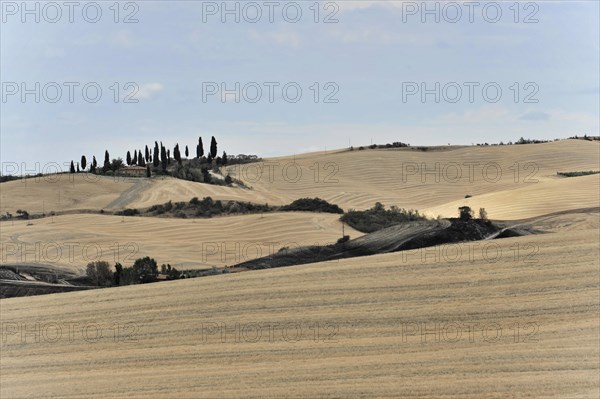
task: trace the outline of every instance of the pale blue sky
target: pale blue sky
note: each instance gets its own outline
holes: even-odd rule
[[[70,23],[66,6],[56,24],[44,20],[54,18],[55,10],[40,8],[40,23],[36,23],[33,15],[22,15],[19,2],[2,2],[0,78],[3,84],[0,124],[2,162],[67,162],[84,154],[102,159],[105,148],[115,157],[158,140],[171,147],[177,142],[192,149],[199,135],[209,139],[212,134],[229,154],[246,153],[268,156],[346,147],[349,141],[355,146],[400,141],[418,145],[509,141],[522,137],[549,139],[584,133],[599,135],[599,7],[597,1],[519,3],[519,22],[515,24],[515,2],[497,2],[503,13],[498,23],[485,21],[495,17],[495,8],[475,8],[471,24],[466,5],[458,4],[463,14],[457,24],[443,20],[455,18],[454,8],[441,9],[439,24],[429,15],[423,24],[419,2],[348,1],[320,2],[319,24],[314,22],[314,1],[298,1],[303,14],[297,24],[283,19],[283,5],[288,6],[286,17],[295,17],[290,2],[280,1],[271,24],[264,1],[256,2],[264,13],[258,23],[247,22],[255,13],[248,7],[237,24],[230,15],[224,24],[220,13],[207,15],[214,3],[220,8],[221,2],[181,1],[138,1],[124,9],[127,2],[120,2],[119,24],[114,22],[113,1],[99,2],[103,17],[96,24],[84,20],[81,7],[74,9],[74,21]],[[403,102],[402,89],[405,82],[436,84],[478,82],[471,104],[466,85],[459,102],[435,101],[432,93],[423,104],[417,94]],[[203,86],[205,82],[226,83],[228,88],[257,81],[263,88],[263,97],[256,104],[215,94],[203,102]],[[42,97],[37,104],[32,93],[22,102],[20,93],[9,95],[7,91],[24,82],[28,88],[53,82],[63,86],[62,98],[53,104]],[[126,90],[121,90],[118,104],[113,101],[113,82],[138,84],[137,103],[122,103]],[[82,85],[94,81],[104,90],[98,103],[87,103],[80,93]],[[304,90],[297,104],[284,101],[280,87],[294,81]],[[482,98],[481,86],[495,81],[504,92],[497,103]],[[274,102],[270,104],[265,82],[278,82]],[[73,103],[69,102],[65,82],[78,82]],[[323,103],[324,97],[337,87],[336,103]],[[315,81],[320,83],[320,103],[313,101]],[[323,18],[335,9],[336,23],[323,23]],[[122,23],[125,16],[134,10],[137,23]],[[537,103],[524,103],[525,96],[536,90]],[[519,102],[514,103],[514,82],[520,83]],[[522,23],[530,13],[537,23]],[[94,17],[93,7],[85,16]],[[55,96],[48,85],[48,97]]]

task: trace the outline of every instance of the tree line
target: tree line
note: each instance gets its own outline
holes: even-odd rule
[[[118,286],[149,283],[159,281],[159,276],[166,280],[173,280],[183,278],[182,273],[174,267],[169,264],[163,264],[159,272],[157,263],[154,259],[146,256],[146,257],[137,259],[131,267],[125,267],[120,263],[115,263],[114,272],[112,272],[109,263],[105,261],[97,261],[88,263],[86,270],[86,275],[92,285],[102,287]]]
[[[128,150],[125,159],[125,164],[121,158],[111,159],[108,150],[105,150],[104,157],[104,162],[101,168],[98,167],[98,163],[94,155],[89,165],[89,172],[97,174],[105,174],[112,171],[113,173],[126,166],[133,166],[146,167],[147,171],[147,176],[151,177],[151,171],[160,172],[167,174],[167,168],[175,162],[177,166],[181,167],[183,163],[182,153],[178,142],[176,143],[172,150],[164,146],[162,142],[155,141],[152,152],[146,144],[144,150],[133,150],[133,156],[131,150]],[[222,156],[218,156],[218,144],[214,136],[211,137],[210,146],[205,158],[205,151],[201,135],[196,145],[195,158],[201,164],[223,166],[228,164],[229,160],[226,152],[223,151]],[[79,173],[86,170],[88,164],[86,156],[82,154],[80,162],[75,163],[72,159],[70,165],[70,173]],[[190,152],[188,146],[186,145],[183,153],[186,159],[190,159]]]

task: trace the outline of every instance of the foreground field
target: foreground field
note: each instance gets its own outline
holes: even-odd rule
[[[94,260],[106,260],[112,264],[118,261],[129,267],[138,257],[150,256],[155,258],[159,264],[168,263],[180,269],[194,269],[230,265],[277,252],[280,248],[310,245],[322,245],[334,243],[342,234],[342,225],[337,214],[285,212],[223,217],[208,219],[182,219],[147,217],[126,217],[103,215],[65,215],[33,220],[30,224],[26,221],[4,222],[0,234],[1,243],[0,256],[2,263],[42,263],[83,272],[87,263]],[[354,238],[363,234],[346,226],[344,233]]]
[[[390,397],[499,398],[511,397],[592,398],[599,397],[599,290],[598,213],[551,217],[536,226],[554,233],[464,244],[443,249],[418,250],[341,261],[165,283],[26,298],[2,300],[2,324],[0,396],[4,398],[127,398]]]

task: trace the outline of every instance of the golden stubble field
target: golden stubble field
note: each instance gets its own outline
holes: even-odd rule
[[[419,250],[332,262],[149,285],[2,300],[1,398],[257,398],[262,397],[323,398],[354,397],[503,398],[597,398],[599,393],[599,236],[597,214],[579,215],[578,230],[468,244],[441,249]],[[546,225],[564,226],[570,223],[563,217]]]
[[[600,396],[600,219],[597,211],[556,214],[529,223],[546,234],[439,247],[315,264],[137,286],[0,300],[0,398],[341,398],[405,397],[416,398],[596,398]],[[600,145],[571,140],[545,144],[502,147],[474,147],[432,152],[378,150],[308,154],[268,160],[284,166],[291,161],[302,169],[304,178],[293,183],[282,180],[247,181],[251,191],[165,179],[122,181],[104,178],[93,184],[76,175],[70,184],[9,182],[1,184],[1,212],[23,209],[35,211],[144,207],[168,201],[187,201],[196,195],[282,205],[300,197],[320,197],[346,208],[368,208],[375,202],[420,210],[430,215],[455,216],[457,206],[485,207],[490,217],[508,220],[532,218],[551,213],[600,206],[599,175],[558,179],[556,171],[600,170]],[[4,251],[15,245],[55,242],[101,243],[101,247],[117,243],[138,242],[139,256],[153,256],[160,263],[203,268],[200,242],[333,242],[342,233],[337,214],[276,213],[206,219],[124,218],[106,215],[68,214],[25,222],[2,222],[0,234]],[[490,174],[454,183],[443,166],[466,163],[499,164],[503,174],[494,182]],[[329,163],[334,163],[336,183],[326,178]],[[213,255],[208,264],[231,264]],[[61,266],[83,270],[78,260]],[[346,234],[361,235],[346,226]],[[511,168],[518,164],[518,180]]]
[[[541,205],[520,213],[532,216],[544,214],[560,208],[567,209],[580,198],[580,208],[596,206],[589,194],[594,187],[582,196],[581,188],[588,185],[577,178],[558,178],[555,172],[598,170],[600,161],[600,143],[577,140],[564,140],[545,144],[462,148],[430,151],[396,150],[333,151],[267,159],[260,163],[230,166],[226,172],[245,182],[249,189],[202,184],[170,178],[132,179],[77,175],[60,175],[52,177],[3,183],[0,195],[0,212],[14,212],[18,209],[25,209],[31,212],[72,210],[77,209],[114,210],[126,208],[142,208],[169,201],[188,201],[193,197],[210,196],[214,199],[248,201],[262,204],[283,205],[302,197],[319,197],[345,208],[366,209],[378,201],[388,206],[419,209],[435,215],[455,216],[455,202],[461,202],[467,194],[471,203],[489,205],[489,217],[509,217],[511,213],[501,209],[494,216],[494,207],[500,207],[513,190],[525,190],[524,194],[544,197],[559,192],[566,196],[563,200],[559,198],[553,206]],[[592,185],[598,185],[597,176],[588,178]]]
[[[283,212],[234,216],[218,217],[210,219],[187,219],[80,214],[76,215],[64,215],[27,221],[5,222],[0,232],[0,238],[3,244],[0,250],[0,258],[3,263],[42,263],[85,273],[85,265],[91,261],[104,260],[112,264],[119,262],[128,267],[139,257],[150,256],[156,259],[159,265],[169,263],[179,269],[193,269],[228,266],[275,253],[284,247],[291,248],[308,245],[325,245],[333,243],[342,235],[342,224],[339,220],[339,215],[322,213]],[[353,238],[360,236],[359,232],[347,226],[343,230]]]

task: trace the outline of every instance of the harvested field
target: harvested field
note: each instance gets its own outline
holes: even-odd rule
[[[122,288],[2,300],[2,321],[5,326],[58,323],[64,334],[57,342],[22,340],[18,330],[2,343],[1,397],[119,398],[348,397],[492,397],[597,398],[599,376],[598,229],[495,240],[500,255],[485,254],[478,243],[461,244],[464,256],[453,263],[432,252],[409,251],[405,259],[398,253],[302,266]],[[70,341],[64,326],[73,323],[104,331],[104,338],[85,337],[78,328]],[[473,335],[464,330],[458,338],[454,325],[473,326]],[[122,326],[116,343],[112,334],[115,324]],[[236,324],[245,330],[236,343]],[[465,257],[471,247],[472,261]],[[315,341],[315,325],[320,328]],[[256,339],[257,325],[262,334]]]

